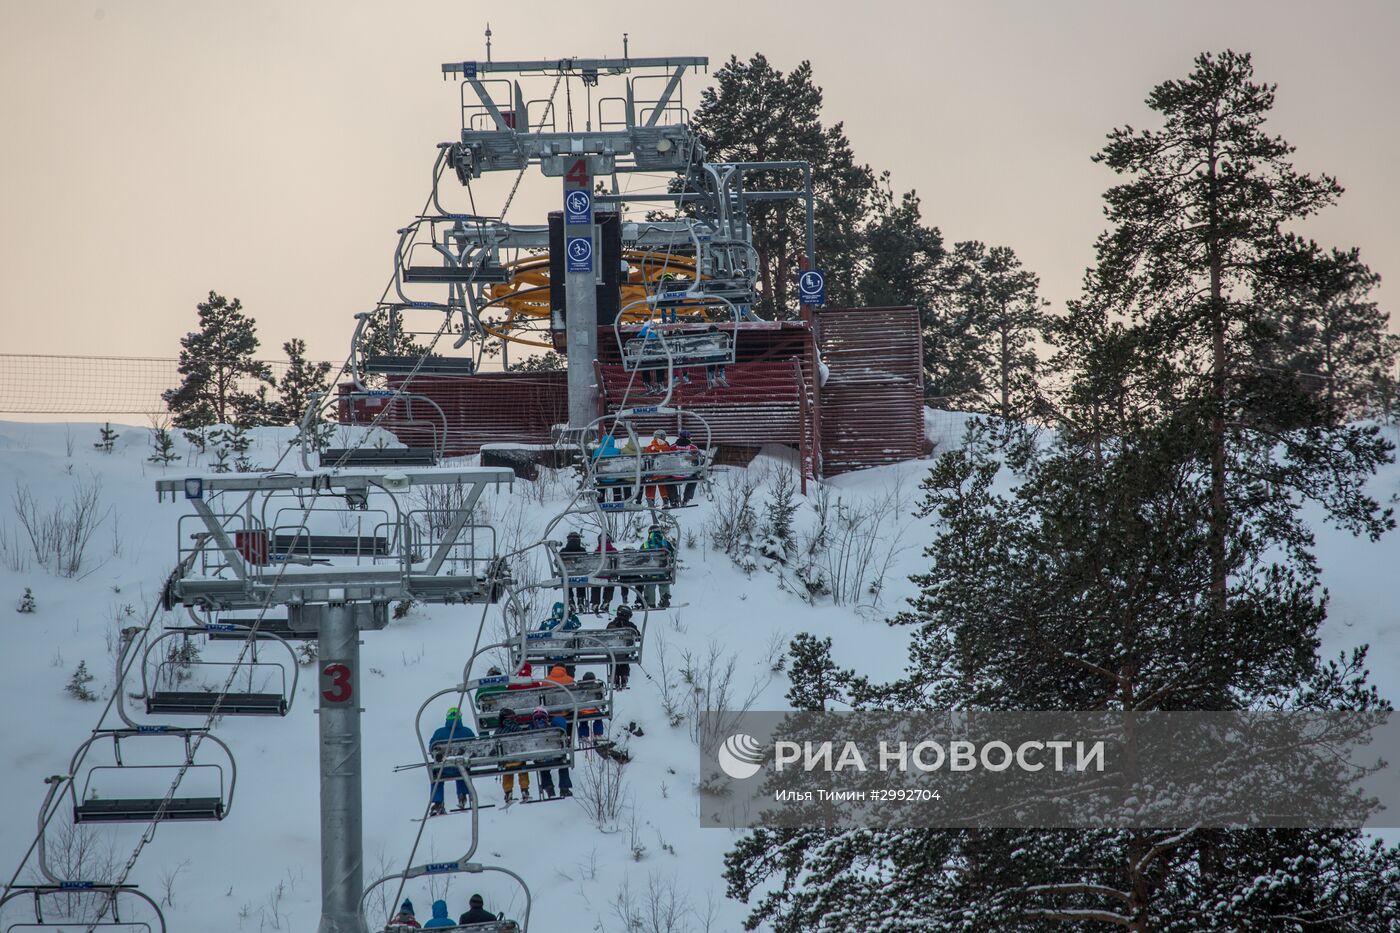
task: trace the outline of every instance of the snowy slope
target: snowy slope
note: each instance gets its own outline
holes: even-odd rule
[[[657,636],[664,636],[674,660],[684,651],[706,653],[712,644],[737,656],[743,686],[766,683],[754,708],[783,709],[786,678],[769,670],[774,648],[800,630],[834,637],[837,660],[879,677],[901,669],[907,633],[882,621],[913,590],[905,576],[922,568],[929,524],[906,517],[902,542],[877,607],[807,606],[761,570],[746,578],[728,558],[707,548],[703,528],[713,504],[679,513],[688,538],[675,599],[686,607],[651,616],[644,675],[634,670],[631,690],[619,694],[613,731],[634,720],[646,735],[628,740],[634,761],[625,769],[633,819],[601,832],[576,802],[483,811],[478,859],[510,868],[526,878],[534,895],[534,930],[625,930],[615,900],[625,884],[641,906],[651,888],[691,909],[674,931],[739,930],[746,908],[723,898],[722,857],[734,840],[728,831],[698,828],[696,790],[697,752],[684,727],[671,728],[659,707]],[[45,775],[64,772],[73,750],[92,728],[101,705],[71,699],[62,689],[80,659],[86,661],[104,700],[113,688],[115,630],[143,621],[174,558],[180,504],[156,504],[153,481],[189,472],[188,459],[166,468],[148,463],[149,435],[142,427],[124,427],[111,455],[93,449],[99,426],[0,424],[0,474],[7,478],[0,515],[0,727],[0,870],[8,878],[31,839]],[[295,706],[285,719],[225,717],[217,731],[238,756],[238,785],[231,815],[220,823],[165,824],[142,855],[131,878],[159,900],[172,873],[171,930],[313,930],[320,907],[314,678],[304,671]],[[427,792],[422,774],[391,770],[418,757],[412,717],[427,695],[457,682],[483,614],[480,606],[415,608],[406,619],[364,636],[363,669],[366,879],[406,866]],[[1400,566],[1400,534],[1373,544],[1319,528],[1319,548],[1333,600],[1326,651],[1370,641],[1373,671],[1387,696],[1400,698],[1400,636],[1393,569]],[[79,578],[62,580],[35,566],[9,500],[19,487],[43,504],[66,496],[75,483],[97,479],[110,514],[93,538]],[[564,483],[518,483],[488,505],[507,533],[530,540],[567,501]],[[916,462],[839,477],[832,492],[848,502],[894,494],[909,515],[928,464]],[[510,883],[488,876],[405,887],[424,920],[434,896],[446,896],[454,917],[478,889],[492,908],[520,908]],[[458,815],[427,822],[414,862],[457,857],[466,847],[468,818]],[[103,826],[93,835],[118,866],[126,861],[141,828]],[[286,432],[263,431],[250,455],[257,464],[275,461]],[[929,430],[941,439],[957,435],[959,417],[930,415]],[[1374,485],[1384,498],[1400,489],[1400,470],[1391,467]],[[12,611],[26,585],[33,588],[39,610],[31,615]],[[485,802],[499,801],[500,787],[484,780],[478,786]],[[440,703],[425,724],[438,726]],[[750,469],[773,469],[766,458]]]

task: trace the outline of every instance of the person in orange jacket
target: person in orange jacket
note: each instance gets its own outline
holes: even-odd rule
[[[668,441],[664,431],[659,429],[654,432],[652,440],[643,450],[643,454],[652,454],[672,451],[673,447]],[[659,484],[645,485],[645,497],[648,505],[655,507],[658,494]],[[653,480],[665,478],[655,474],[644,477],[649,480]]]

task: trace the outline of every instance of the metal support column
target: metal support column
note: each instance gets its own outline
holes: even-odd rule
[[[602,262],[593,216],[587,224],[569,224],[566,210],[564,232],[566,253],[565,266],[565,284],[569,428],[582,429],[596,417],[597,395],[594,372],[594,361],[597,356],[597,284]],[[592,196],[593,168],[587,156],[579,156],[564,176],[564,195],[566,202],[570,192],[581,189]],[[586,270],[573,271],[583,265],[577,255],[570,255],[570,245],[581,239],[587,241],[589,250]]]
[[[363,887],[362,791],[361,768],[361,709],[359,703],[359,634],[352,608],[346,602],[332,603],[327,607],[319,630],[320,698],[319,702],[322,914],[317,933],[367,933],[358,907]]]

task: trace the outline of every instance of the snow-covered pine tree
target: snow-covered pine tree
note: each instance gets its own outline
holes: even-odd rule
[[[88,672],[85,660],[81,660],[71,677],[69,683],[65,686],[65,691],[75,698],[87,702],[94,702],[99,698],[86,686],[96,678]]]
[[[830,702],[844,698],[845,675],[831,659],[832,638],[828,637],[819,639],[809,633],[796,634],[789,646],[790,663],[788,673],[791,685],[785,696],[794,709],[809,711],[826,711]]]
[[[762,557],[772,565],[788,566],[797,555],[797,545],[794,526],[794,518],[799,507],[796,502],[797,486],[792,470],[782,469],[775,474],[771,490],[763,508],[763,517],[760,532],[759,551]]]
[[[153,453],[147,458],[149,462],[166,466],[183,458],[175,452],[175,445],[171,433],[166,424],[157,424],[151,429]]]
[[[229,300],[211,290],[207,300],[198,304],[199,330],[189,333],[180,340],[179,372],[183,378],[179,387],[165,391],[163,397],[178,427],[196,427],[213,424],[256,423],[259,416],[259,396],[242,388],[249,379],[269,385],[272,380],[270,367],[254,358],[259,345],[254,320],[245,314],[238,299]]]
[[[106,454],[110,454],[113,450],[115,442],[120,436],[118,432],[112,429],[110,423],[105,423],[100,430],[100,441],[93,444],[94,448]]]
[[[30,587],[25,587],[24,592],[17,606],[17,612],[29,614],[35,613],[37,609],[37,603]]]
[[[942,519],[918,596],[896,621],[915,627],[906,677],[884,685],[851,678],[850,697],[856,707],[890,709],[1224,710],[1249,708],[1374,709],[1384,706],[1365,682],[1364,651],[1326,664],[1316,656],[1317,631],[1327,612],[1309,530],[1298,517],[1301,499],[1316,498],[1330,518],[1357,533],[1379,535],[1392,523],[1362,485],[1390,453],[1375,431],[1342,423],[1298,379],[1273,377],[1255,363],[1277,349],[1273,297],[1292,275],[1292,294],[1307,300],[1296,265],[1277,227],[1332,200],[1336,184],[1295,173],[1287,144],[1259,130],[1274,92],[1253,83],[1247,55],[1201,56],[1191,76],[1156,88],[1148,102],[1166,118],[1164,131],[1115,131],[1101,159],[1133,179],[1107,194],[1113,229],[1102,238],[1085,295],[1056,333],[1061,371],[1071,377],[1052,438],[1006,446],[1006,467],[986,452],[1002,446],[984,434],[941,458],[924,484],[923,512]],[[1202,830],[1038,831],[758,831],[745,838],[726,860],[731,895],[744,898],[764,890],[747,923],[776,929],[1027,930],[1221,931],[1325,928],[1385,932],[1400,924],[1400,850],[1343,830]],[[1018,474],[1012,494],[999,495],[992,483],[1004,467]]]

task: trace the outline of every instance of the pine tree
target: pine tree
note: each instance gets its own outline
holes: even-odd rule
[[[1038,296],[1039,277],[1025,269],[1010,247],[988,247],[977,241],[958,242],[936,270],[933,340],[925,352],[935,357],[926,369],[931,392],[953,408],[992,413],[1004,419],[1025,416],[1035,395],[1039,363],[1034,343],[1049,322],[1045,301]]]
[[[1255,531],[1284,547],[1305,550],[1309,537],[1296,518],[1301,499],[1317,498],[1337,524],[1375,537],[1394,523],[1361,488],[1365,478],[1390,459],[1391,446],[1372,428],[1341,424],[1289,374],[1274,371],[1276,334],[1285,329],[1278,299],[1284,293],[1315,309],[1333,266],[1322,253],[1296,249],[1280,229],[1333,203],[1342,190],[1332,177],[1302,174],[1291,164],[1292,146],[1263,128],[1275,100],[1274,86],[1256,83],[1248,54],[1200,55],[1187,79],[1167,81],[1153,89],[1146,104],[1163,119],[1161,129],[1115,128],[1096,160],[1125,178],[1105,194],[1110,229],[1099,238],[1083,301],[1074,305],[1065,328],[1073,345],[1075,332],[1101,333],[1094,323],[1119,314],[1127,317],[1121,337],[1109,351],[1119,355],[1113,364],[1132,388],[1099,416],[1182,410],[1188,422],[1206,425],[1198,440],[1210,479],[1213,511],[1209,548],[1214,564],[1211,587],[1217,613],[1224,615],[1229,587],[1227,541],[1246,504],[1256,504]]]
[[[21,613],[31,614],[36,612],[37,608],[37,603],[30,587],[26,587],[17,607],[17,611]]]
[[[331,365],[328,361],[312,362],[305,358],[305,342],[300,339],[293,339],[283,344],[283,349],[288,358],[288,368],[279,381],[277,386],[280,399],[276,407],[277,423],[299,425],[305,412],[311,403],[312,396],[327,391]]]
[[[93,444],[94,448],[106,454],[110,454],[113,450],[115,442],[121,435],[112,429],[110,423],[105,423],[100,430],[100,441]]]
[[[844,698],[844,674],[831,658],[832,638],[819,639],[808,633],[798,633],[790,643],[789,652],[792,659],[789,669],[790,688],[785,695],[794,710],[827,711],[831,702]]]
[[[794,528],[794,518],[798,508],[795,498],[797,492],[795,478],[790,470],[782,470],[777,473],[770,496],[764,505],[764,509],[759,550],[763,557],[778,564],[787,565],[797,556],[797,545]]]
[[[77,668],[73,673],[65,689],[74,698],[87,702],[93,702],[97,700],[97,696],[86,686],[95,679],[87,670],[85,660],[82,660]]]
[[[1400,347],[1400,336],[1388,332],[1388,317],[1370,296],[1381,277],[1360,261],[1359,250],[1324,250],[1314,242],[1287,236],[1276,263],[1281,271],[1268,297],[1276,315],[1259,323],[1257,367],[1296,381],[1309,396],[1322,404],[1324,416],[1334,424],[1384,414],[1392,384],[1391,375]],[[1276,342],[1276,354],[1269,354],[1269,339]],[[1296,278],[1288,272],[1292,266],[1300,269]]]
[[[238,299],[229,300],[211,291],[206,301],[198,304],[199,330],[187,334],[181,341],[179,372],[183,378],[180,386],[165,392],[163,396],[179,427],[197,427],[212,424],[255,423],[263,416],[258,394],[244,389],[249,379],[269,385],[272,380],[270,367],[254,358],[259,345],[254,320],[245,314]]]
[[[166,424],[158,424],[152,428],[152,441],[153,453],[147,458],[149,462],[165,466],[183,458],[175,452],[175,445],[172,436]]]
[[[428,347],[418,343],[404,328],[402,318],[398,312],[384,309],[366,313],[360,348],[363,356],[373,355],[420,357],[428,354]]]
[[[786,74],[774,68],[761,53],[742,63],[734,56],[714,73],[714,85],[705,90],[690,123],[712,162],[805,160],[811,163],[815,205],[815,251],[820,266],[827,270],[828,305],[853,305],[858,295],[856,274],[865,253],[862,232],[876,183],[869,167],[857,163],[841,123],[826,127],[821,122],[822,90],[814,84],[811,64],[805,61]],[[796,280],[805,237],[805,213],[801,202],[772,200],[753,203],[749,209],[754,246],[759,255],[760,312],[780,319],[796,313]],[[794,188],[794,173],[754,173],[744,176],[746,189]]]

